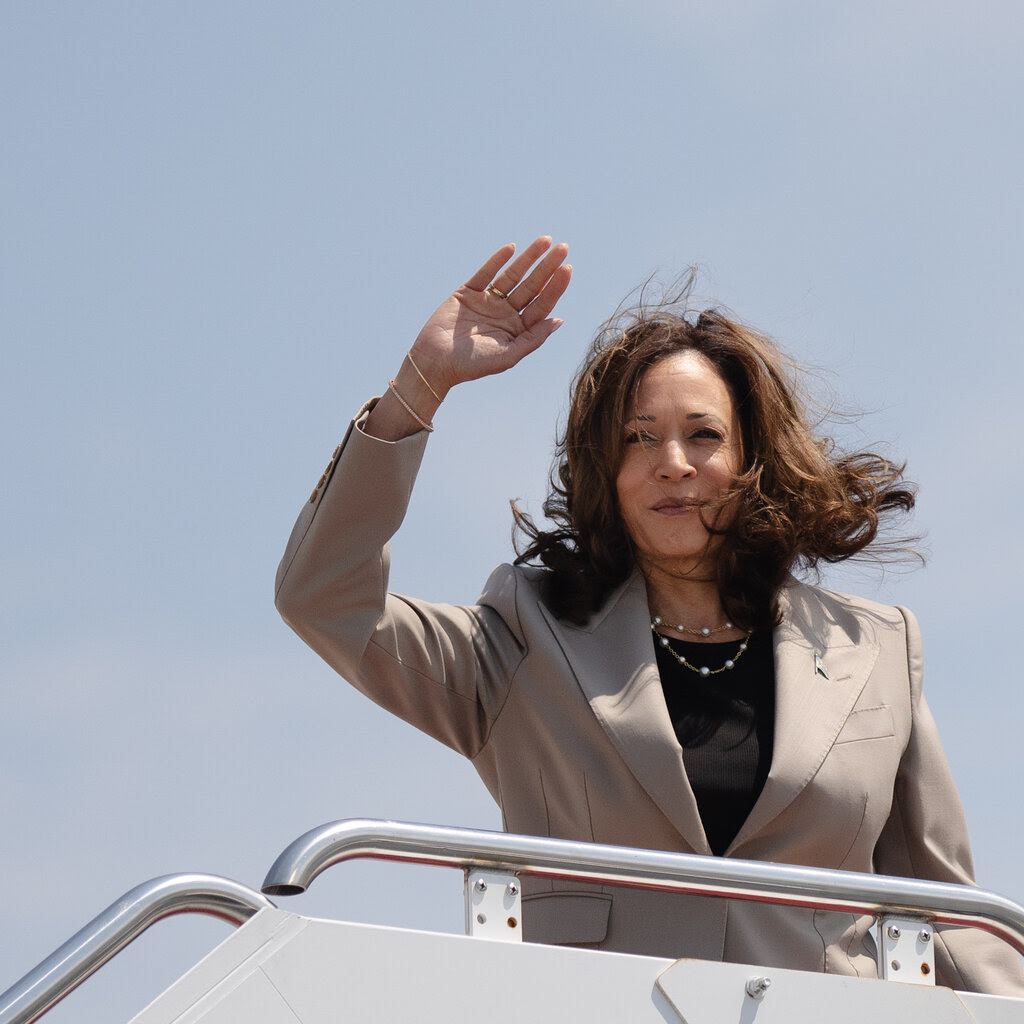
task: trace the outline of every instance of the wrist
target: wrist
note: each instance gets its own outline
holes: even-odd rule
[[[407,353],[402,365],[403,371],[408,367],[419,380],[421,385],[429,392],[434,400],[439,404],[443,401],[447,394],[459,381],[451,379],[443,361],[431,356],[430,351],[423,351],[414,344]]]
[[[387,389],[368,417],[363,428],[366,433],[387,441],[395,441],[424,430],[431,431],[433,427],[432,419],[440,403],[436,395],[414,370],[408,359],[404,359],[394,378],[388,382]]]
[[[428,376],[421,367],[422,356],[415,357],[411,348],[406,356],[405,360],[419,379],[420,383],[425,387],[436,403],[440,405],[446,395],[449,388],[440,383],[440,375],[435,372]],[[428,370],[433,371],[433,367],[428,363]]]

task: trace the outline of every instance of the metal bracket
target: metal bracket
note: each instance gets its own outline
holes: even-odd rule
[[[919,985],[934,986],[934,936],[932,927],[928,921],[918,918],[883,915],[878,920],[877,951],[878,975],[881,979]]]
[[[466,935],[516,942],[522,941],[521,902],[521,889],[518,877],[514,874],[471,869],[466,869],[464,890],[466,917]]]

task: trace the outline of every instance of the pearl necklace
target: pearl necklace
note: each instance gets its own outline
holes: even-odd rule
[[[728,621],[723,625],[715,628],[705,626],[699,629],[686,626],[681,623],[677,624],[673,627],[677,632],[707,637],[717,633],[733,629],[734,627],[732,623]],[[659,626],[664,623],[660,616],[654,615],[652,621],[654,625]]]
[[[739,643],[737,651],[731,658],[727,658],[721,668],[713,669],[706,665],[698,666],[693,664],[671,647],[669,637],[658,634],[658,628],[661,624],[660,616],[653,616],[651,623],[651,628],[658,643],[672,655],[680,665],[705,678],[725,672],[734,668],[736,663],[747,649],[749,640],[754,630],[749,630],[743,640]],[[714,631],[718,632],[727,627],[722,627]]]

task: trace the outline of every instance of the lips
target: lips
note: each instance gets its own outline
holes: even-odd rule
[[[653,511],[668,515],[678,515],[696,512],[703,506],[703,502],[694,498],[664,498],[651,507]]]

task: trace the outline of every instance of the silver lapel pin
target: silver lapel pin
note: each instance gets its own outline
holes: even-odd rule
[[[821,675],[826,680],[830,679],[826,668],[819,653],[815,652],[814,657],[815,673]]]

